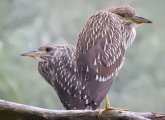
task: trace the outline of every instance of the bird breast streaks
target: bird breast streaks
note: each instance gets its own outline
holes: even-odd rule
[[[125,57],[125,53],[134,40],[136,35],[136,27],[143,23],[152,23],[151,21],[145,18],[136,15],[134,8],[127,6],[120,6],[101,10],[96,12],[88,19],[79,35],[77,46],[76,48],[70,45],[47,44],[42,46],[37,49],[39,50],[34,50],[20,54],[23,56],[30,56],[38,61],[38,68],[39,72],[43,77],[54,89],[57,93],[64,107],[69,110],[84,109],[92,109],[94,110],[100,107],[100,105],[105,97],[105,110],[111,110],[116,108],[111,107],[110,104],[109,99],[107,95],[113,82],[118,74],[123,65]]]

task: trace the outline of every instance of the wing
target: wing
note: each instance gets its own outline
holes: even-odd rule
[[[47,61],[39,63],[39,69],[40,73],[50,84],[56,91],[62,103],[66,109],[85,109],[85,105],[84,104],[82,100],[81,102],[81,95],[80,97],[81,89],[81,82],[77,76],[76,64],[75,59],[75,50],[72,46],[66,45],[68,46],[62,46],[60,47],[53,53],[52,58]]]
[[[77,46],[77,55],[76,53],[79,74],[83,82],[82,81],[83,94],[83,98],[86,105],[87,106],[92,107],[92,109],[96,109],[100,104],[103,99],[108,92],[110,88],[113,81],[121,67],[124,60],[125,49],[124,48],[121,41],[123,40],[122,35],[119,31],[120,28],[113,27],[113,20],[109,19],[111,18],[111,14],[100,12],[98,12],[90,18],[80,34]]]

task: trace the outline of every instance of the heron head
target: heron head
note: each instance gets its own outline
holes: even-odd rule
[[[46,45],[39,47],[38,50],[34,50],[26,52],[21,54],[21,56],[28,56],[33,58],[39,61],[43,61],[47,58],[50,58],[56,49],[55,45],[53,44],[46,44]]]
[[[153,22],[147,19],[139,16],[136,16],[136,12],[135,12],[134,8],[133,8],[129,6],[120,6],[122,7],[118,7],[112,8],[110,9],[112,13],[116,14],[116,15],[120,16],[121,19],[129,23],[131,23],[136,26],[143,23],[151,23]]]

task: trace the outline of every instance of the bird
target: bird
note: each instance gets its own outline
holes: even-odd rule
[[[62,103],[67,110],[78,109],[90,109],[95,110],[100,107],[100,105],[104,98],[106,99],[105,109],[112,109],[107,95],[113,82],[118,74],[120,70],[123,65],[125,57],[125,53],[127,49],[133,42],[135,38],[136,34],[135,28],[143,23],[152,23],[151,21],[145,18],[137,16],[133,7],[127,6],[119,6],[97,11],[88,19],[78,37],[78,40],[76,48],[70,45],[59,45],[50,43],[42,46],[38,48],[38,50],[29,51],[20,55],[25,56],[29,56],[37,60],[38,60],[38,68],[39,72],[45,79],[56,91]]]
[[[105,110],[110,110],[114,108],[110,104],[109,99],[107,95],[110,89],[112,84],[122,67],[124,63],[125,58],[125,54],[127,50],[133,42],[135,38],[136,34],[136,27],[143,23],[152,23],[152,21],[142,17],[137,16],[134,8],[128,5],[123,5],[125,6],[114,7],[103,10],[98,11],[93,14],[87,21],[79,35],[76,51],[76,57],[77,61],[78,73],[82,81],[82,85],[86,88],[82,91],[82,95],[87,96],[86,99],[85,104],[93,109],[97,109],[105,97]]]
[[[86,109],[86,107],[82,100],[81,93],[82,89],[81,85],[81,81],[78,77],[77,70],[77,66],[75,58],[76,56],[76,48],[71,45],[59,45],[51,43],[49,43],[39,47],[38,50],[34,50],[26,52],[21,54],[23,56],[29,56],[37,60],[38,62],[38,70],[42,77],[53,87],[61,101],[65,109],[69,110],[82,109]]]

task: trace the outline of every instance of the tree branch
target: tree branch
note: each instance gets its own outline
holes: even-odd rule
[[[94,111],[90,110],[50,110],[36,107],[25,105],[7,101],[1,100],[0,101],[0,119],[5,120],[103,120],[101,119],[108,120],[165,120],[165,114],[155,113],[150,112],[146,113],[140,113],[128,111],[123,111],[115,110],[108,112],[102,113],[99,117],[98,115],[99,111],[98,110]]]

